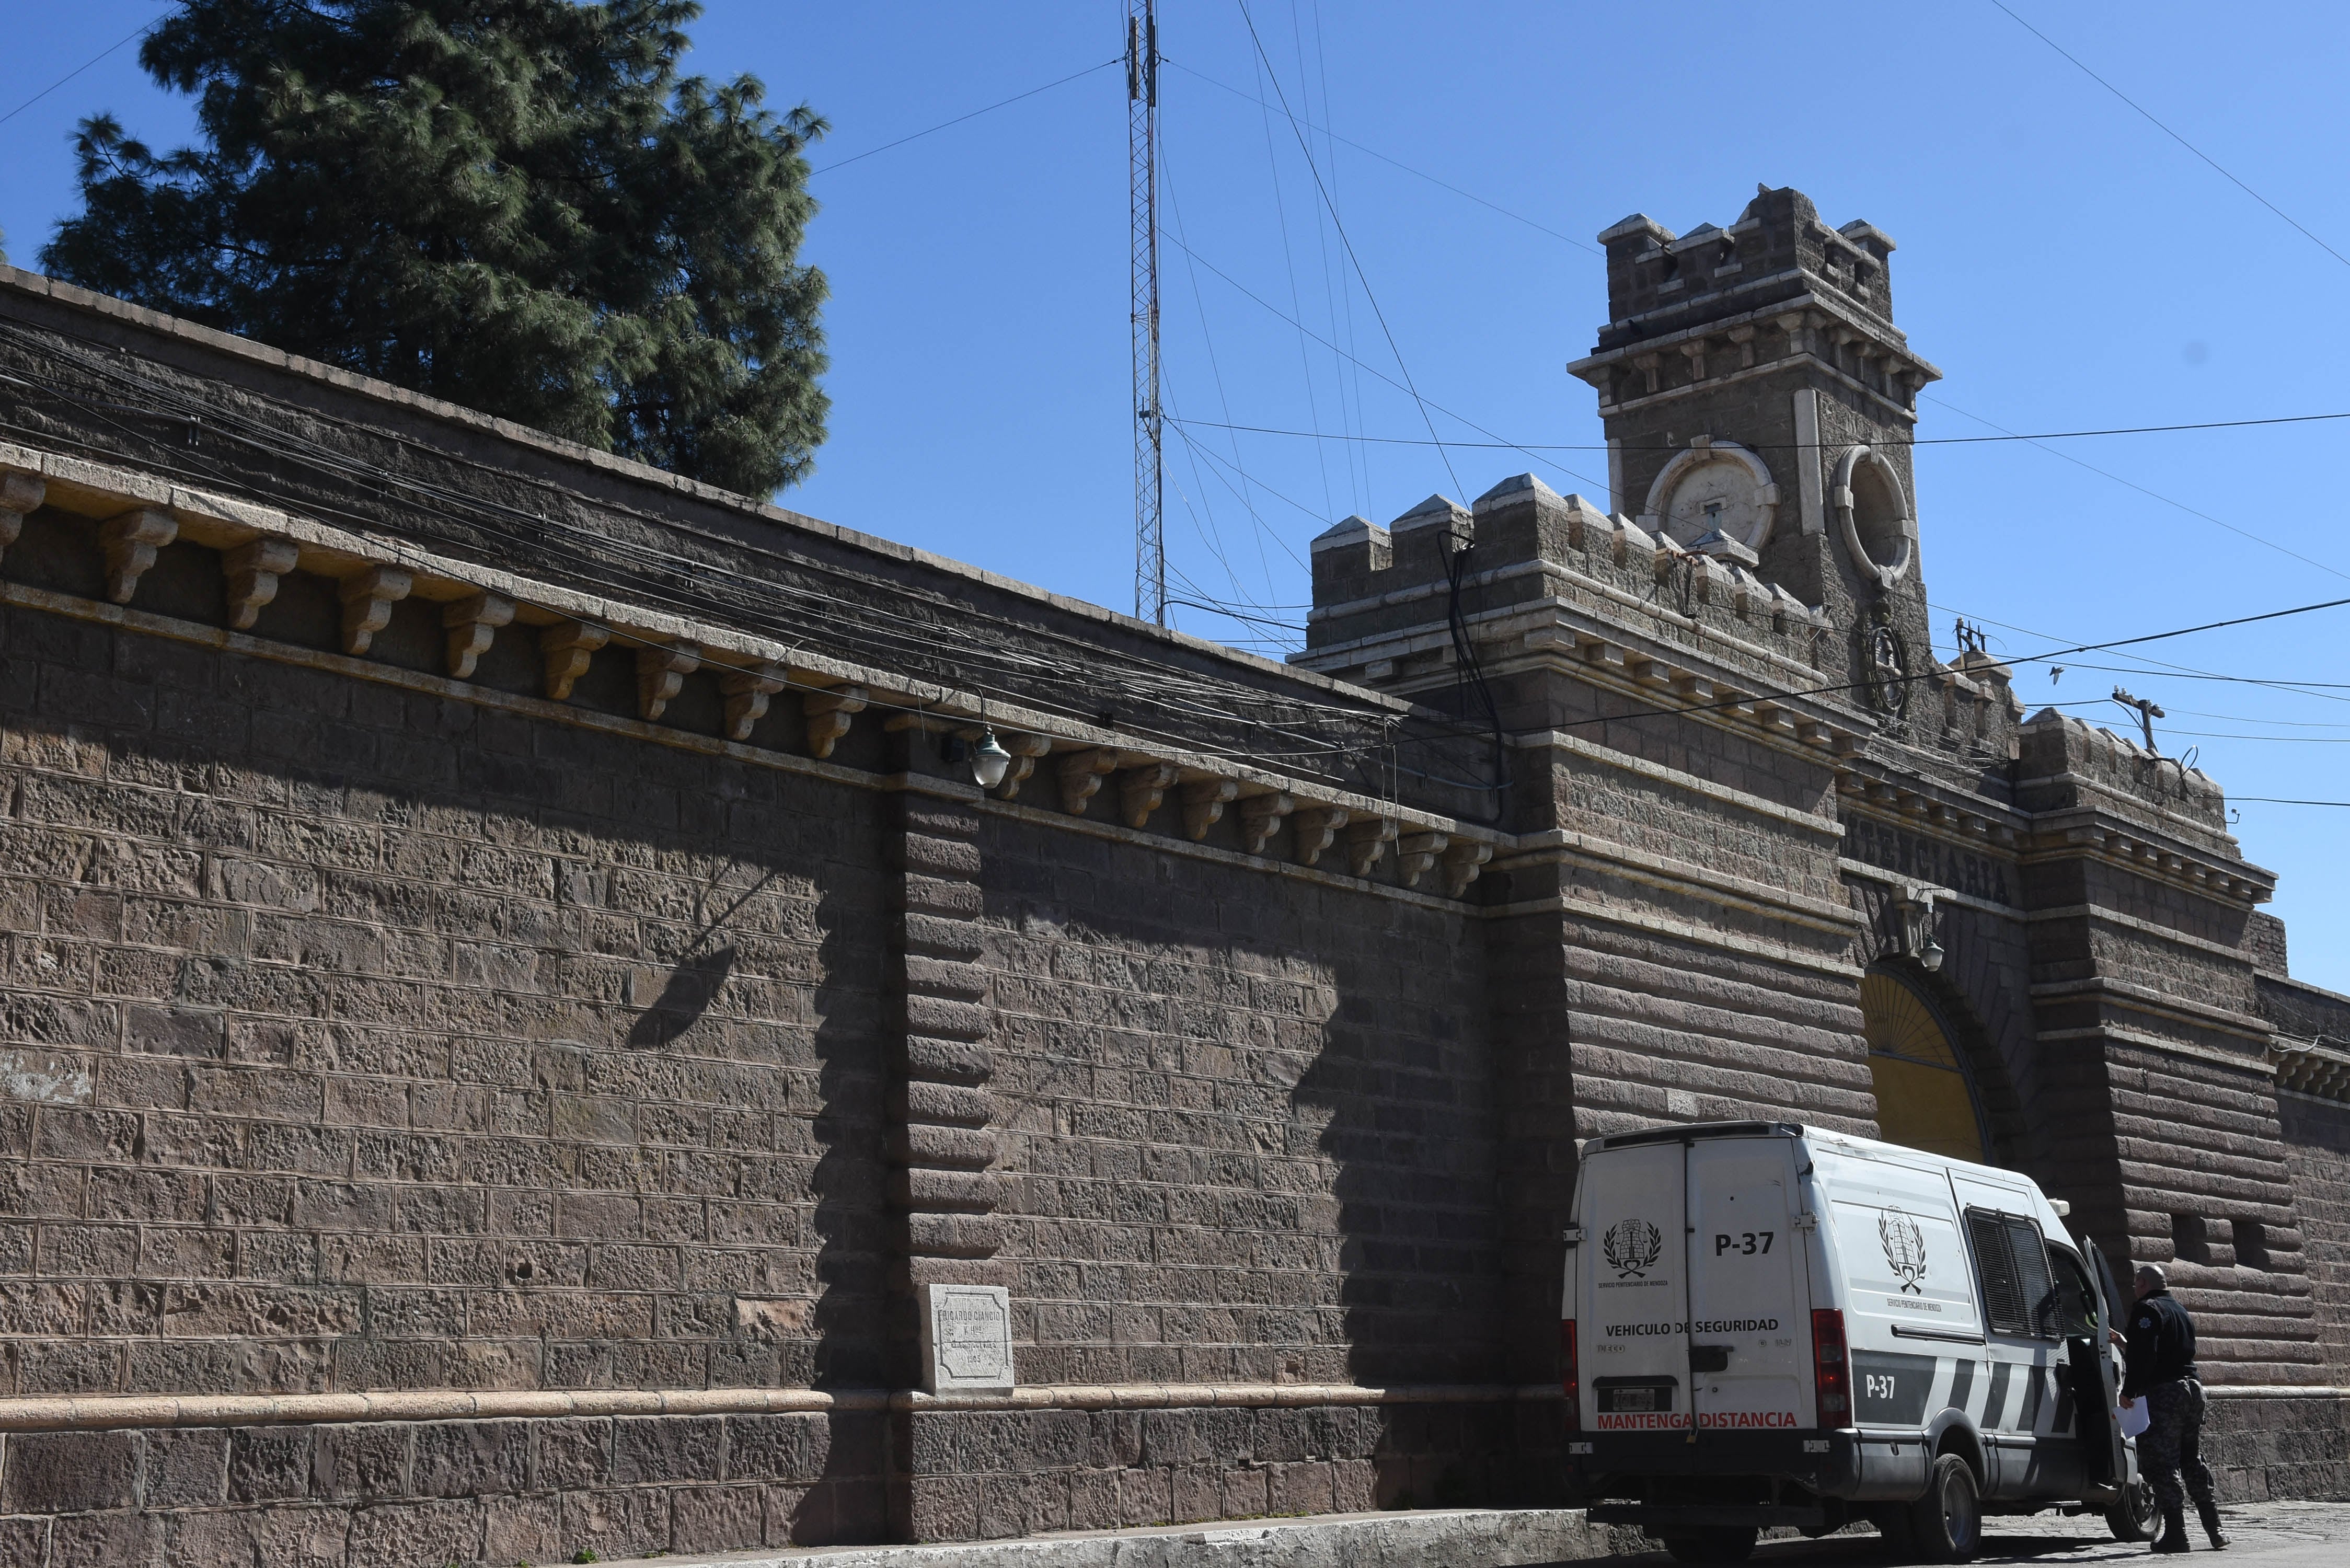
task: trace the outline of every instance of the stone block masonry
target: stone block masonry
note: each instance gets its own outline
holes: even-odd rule
[[[1611,437],[1675,436],[1617,464],[1721,505],[1742,536],[1608,514],[1523,476],[1319,542],[1309,652],[1280,667],[18,274],[0,277],[0,1563],[418,1564],[1003,1536],[1270,1514],[1559,1501],[1558,1275],[1580,1140],[1657,1124],[1756,1117],[1875,1132],[1881,1025],[1863,981],[1897,979],[1939,1023],[1993,1160],[2033,1172],[2108,1251],[2173,1263],[2205,1327],[2230,1488],[2250,1496],[2336,1490],[2345,1338],[2345,1002],[2292,981],[2213,780],[2052,713],[2026,721],[2000,666],[1931,658],[1903,465],[1846,453],[1740,498],[1721,487],[1786,463],[1775,421],[1857,445],[1908,429],[1918,362],[1890,330],[1882,234],[1825,240],[1784,192],[1724,251],[1627,229],[1626,286],[1680,300],[1654,388],[1638,319],[1603,333]],[[1008,1293],[1012,1391],[929,1392],[915,1314],[935,1286]],[[1773,333],[1747,335],[1662,260],[1787,256]],[[993,790],[973,782],[969,747],[993,732],[1014,761]],[[1465,647],[1501,720],[1462,723]]]

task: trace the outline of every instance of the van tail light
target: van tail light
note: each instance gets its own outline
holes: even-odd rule
[[[1811,1314],[1814,1352],[1817,1424],[1821,1429],[1837,1429],[1852,1425],[1853,1412],[1851,1378],[1844,1315],[1839,1309],[1817,1309]]]
[[[1562,1386],[1565,1402],[1565,1429],[1572,1432],[1580,1430],[1579,1394],[1580,1390],[1578,1339],[1576,1320],[1564,1318],[1561,1323]]]

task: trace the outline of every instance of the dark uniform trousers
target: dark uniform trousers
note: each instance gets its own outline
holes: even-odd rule
[[[2181,1481],[2199,1509],[2207,1512],[2216,1507],[2213,1474],[2199,1456],[2199,1438],[2207,1404],[2205,1390],[2197,1379],[2185,1378],[2152,1386],[2146,1394],[2150,1426],[2137,1439],[2139,1465],[2165,1511],[2184,1510]]]

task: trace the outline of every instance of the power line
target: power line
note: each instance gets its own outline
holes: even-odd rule
[[[2044,448],[2052,455],[2260,545],[2334,576],[2350,579],[2350,575],[2227,521],[2055,449]],[[2019,436],[1991,421],[1960,408],[1939,397],[1929,395],[1927,400],[2012,438],[2037,445],[2040,438]]]
[[[2282,804],[2309,806],[2350,808],[2350,801],[2338,801],[2275,797],[2262,797],[2231,795],[2228,797],[2230,804],[2258,803],[2262,804]]]
[[[2257,623],[2350,606],[2350,597],[2097,643],[2082,644],[2020,656],[2005,662],[2040,663],[2085,652],[2111,650],[2209,631]],[[1649,705],[1640,711],[1555,722],[1547,727],[1560,730],[1662,716],[1679,716],[1748,706],[1759,700],[1756,693],[1714,701],[1669,708]],[[1788,698],[1825,695],[1874,688],[1886,683],[1881,678],[1758,695],[1763,701],[1781,701]],[[1941,672],[1929,670],[1900,676],[1901,682],[1912,682],[1935,678]]]
[[[1393,354],[1407,390],[1418,405],[1431,438],[1437,436],[1427,401],[1420,397],[1393,333],[1371,287],[1352,242],[1322,180],[1318,166],[1294,115],[1287,110],[1285,95],[1249,13],[1246,0],[1236,0],[1259,58],[1264,62],[1267,75],[1291,124],[1316,187],[1355,273]],[[1440,452],[1457,490],[1462,487],[1440,443]],[[1336,344],[1329,345],[1336,352]]]
[[[2350,411],[2133,427],[2116,427],[1970,437],[1887,439],[1872,443],[1881,447],[1988,444],[2245,428],[2350,420]],[[1530,443],[1455,441],[1440,442],[1419,438],[1361,435],[1331,435],[1321,432],[1244,424],[1213,424],[1195,421],[1186,422],[1242,432],[1319,440],[1413,446],[1492,447],[1525,452],[1555,451],[1601,452],[1611,450],[1606,443]],[[1754,451],[1826,451],[1838,443],[1747,442]],[[1684,448],[1677,443],[1625,444],[1613,450],[1679,452]],[[1977,418],[1939,399],[1933,400],[1953,411]]]
[[[1423,397],[1380,369],[1352,355],[1315,334],[1188,245],[1178,236],[1169,235],[1169,239],[1200,265],[1275,317],[1301,328],[1367,371],[1399,390],[1413,396],[1427,408],[1438,411],[1488,438],[1492,444],[1523,453],[1583,483],[1604,489],[1603,481],[1576,472],[1541,455],[1538,450],[1505,441],[1471,419]]]
[[[167,17],[159,17],[128,35],[19,104],[0,117],[0,124],[5,124],[33,105],[127,46],[160,26]]]
[[[1334,141],[1338,142],[1552,237],[1593,254],[1604,254],[1597,247],[1575,238],[1354,140],[1339,135],[1326,126],[1305,122],[1306,128]],[[1244,91],[1171,59],[1165,63],[1225,92],[1296,120],[1286,109],[1270,104]]]
[[[1991,0],[1995,6],[2178,143],[2345,266],[2350,266],[2350,259],[2186,139],[2015,12],[2002,0]]]
[[[972,119],[985,115],[1090,75],[1121,62],[1122,57],[1116,57],[1038,87],[908,135],[851,157],[810,171],[810,176],[831,172]]]

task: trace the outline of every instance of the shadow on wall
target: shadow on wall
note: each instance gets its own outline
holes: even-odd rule
[[[1324,1045],[1290,1095],[1294,1115],[1318,1127],[1316,1144],[1332,1175],[1348,1379],[1360,1386],[1498,1384],[1503,1377],[1499,1334],[1502,1294],[1494,1102],[1488,1043],[1470,1021],[1480,1016],[1476,979],[1457,965],[1468,935],[1447,919],[1448,930],[1388,929],[1336,965],[1336,1005],[1323,1029]],[[1514,1489],[1508,1459],[1514,1412],[1508,1403],[1388,1406],[1379,1409],[1377,1501],[1381,1507],[1455,1507],[1509,1501]]]
[[[655,1049],[671,1044],[698,1022],[713,1002],[736,961],[737,950],[732,942],[708,949],[702,947],[718,934],[714,929],[706,929],[697,940],[696,950],[671,969],[661,989],[630,1026],[624,1044],[631,1050]]]

